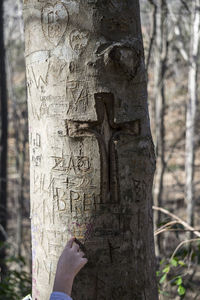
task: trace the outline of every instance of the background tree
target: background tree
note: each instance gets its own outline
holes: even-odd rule
[[[184,7],[189,15],[190,16],[186,18],[180,11],[180,15],[174,13],[174,6],[170,3],[167,4],[169,9],[170,17],[173,23],[174,29],[174,34],[176,35],[176,39],[174,41],[175,46],[179,53],[187,64],[188,68],[188,80],[187,84],[188,88],[188,99],[186,102],[186,117],[185,152],[185,171],[186,175],[185,184],[185,196],[187,207],[187,221],[192,227],[194,224],[195,192],[194,183],[195,144],[196,126],[196,115],[198,95],[197,81],[198,75],[198,64],[199,42],[199,23],[200,25],[199,2],[195,0],[187,4],[183,1],[182,3]],[[184,35],[186,36],[188,43],[184,43]]]
[[[3,10],[4,1],[1,1],[0,6],[0,102],[1,126],[0,131],[1,129],[0,144],[0,227],[0,261],[1,275],[4,276],[6,271],[5,260],[5,247],[7,224],[7,148],[8,126],[8,121],[7,100],[6,79],[5,58],[4,35],[4,8]]]
[[[187,214],[187,218],[188,224],[193,226],[194,222],[195,197],[194,192],[194,171],[195,149],[195,137],[196,129],[195,131],[196,120],[197,98],[197,87],[198,57],[199,49],[200,27],[200,0],[192,1],[191,10],[191,35],[190,42],[189,59],[188,88],[188,94],[189,98],[187,103],[186,120],[186,146],[185,150],[186,160],[185,164],[186,178],[186,190]]]
[[[166,111],[165,88],[165,80],[167,68],[168,48],[168,35],[167,12],[167,8],[165,0],[160,0],[156,2],[156,26],[155,33],[156,31],[155,46],[155,67],[154,71],[155,89],[155,106],[154,104],[155,110],[155,126],[156,144],[157,164],[157,168],[154,186],[154,202],[156,206],[162,207],[163,203],[163,187],[164,175],[166,166],[166,162],[165,135],[165,117]],[[155,222],[158,227],[161,223],[161,214],[159,211],[156,215]],[[159,254],[161,246],[160,240],[161,236],[159,234],[157,238],[157,254]]]

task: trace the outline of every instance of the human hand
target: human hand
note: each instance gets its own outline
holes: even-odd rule
[[[74,279],[77,274],[81,269],[86,264],[88,260],[82,256],[86,255],[81,251],[80,252],[79,246],[74,242],[75,238],[76,237],[72,237],[67,243],[58,261],[55,279],[54,284],[53,291],[57,291],[65,293],[69,295],[70,297]]]

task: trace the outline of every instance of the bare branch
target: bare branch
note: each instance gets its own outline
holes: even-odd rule
[[[176,224],[179,222],[175,221],[170,221],[172,222],[169,222],[156,230],[154,234],[154,236],[155,236],[163,232],[168,230],[171,226]]]
[[[183,226],[191,231],[193,231],[194,234],[200,238],[200,232],[196,230],[192,226],[188,225],[188,223],[184,221],[183,220],[172,213],[165,209],[160,207],[153,206],[152,208],[155,210],[160,211],[165,214],[178,221],[178,223],[182,224]]]
[[[156,7],[157,7],[157,3],[153,0],[148,0],[150,4]]]
[[[8,238],[8,236],[5,230],[1,224],[0,225],[0,230],[5,238],[6,241]]]
[[[171,257],[172,260],[179,249],[181,246],[182,248],[183,243],[184,244],[190,243],[196,241],[200,241],[200,239],[199,238],[193,239],[183,241],[177,246],[173,253]]]
[[[190,10],[186,2],[184,1],[186,0],[180,0],[183,5],[188,12],[190,12]]]
[[[152,30],[150,40],[148,53],[146,67],[148,73],[148,69],[150,61],[152,50],[156,34],[156,22],[157,6],[154,4],[153,3],[154,9],[153,7],[152,22]],[[150,4],[152,0],[149,0]]]
[[[169,13],[172,20],[174,24],[174,32],[176,36],[180,38],[177,42],[177,48],[179,51],[184,60],[187,62],[189,61],[189,57],[187,51],[185,50],[183,41],[181,37],[181,34],[179,26],[177,25],[178,21],[177,23],[177,18],[175,14],[174,14],[172,9],[169,3],[169,0],[167,3]]]

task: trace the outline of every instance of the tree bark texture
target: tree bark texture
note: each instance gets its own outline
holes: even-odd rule
[[[6,75],[5,58],[4,35],[4,20],[3,22],[4,11],[3,7],[4,1],[1,1],[0,4],[0,116],[1,114],[0,121],[1,122],[0,129],[0,226],[1,224],[0,233],[0,243],[4,243],[6,239],[5,234],[6,229],[7,225],[7,152],[8,144],[7,146],[8,128],[7,98],[6,81]],[[0,264],[1,274],[4,275],[6,270],[5,262],[5,247],[1,245],[0,250]]]
[[[31,203],[33,261],[33,299],[47,300],[51,291],[58,258],[68,238],[73,234],[85,245],[88,262],[78,275],[73,286],[72,298],[79,300],[114,299],[157,299],[157,288],[155,272],[151,190],[155,164],[154,150],[150,130],[147,101],[146,78],[138,1],[128,0],[47,1],[25,0],[24,5],[25,35],[25,47],[29,116]]]
[[[186,191],[187,215],[187,221],[189,225],[193,226],[194,222],[194,209],[195,205],[194,190],[194,181],[193,183],[194,175],[194,163],[195,151],[194,147],[195,131],[196,108],[197,104],[197,81],[198,61],[200,29],[200,11],[199,13],[200,1],[196,0],[192,3],[191,26],[191,32],[190,49],[189,62],[188,85],[188,92],[189,98],[187,103],[186,122],[186,137],[185,160],[186,182]]]

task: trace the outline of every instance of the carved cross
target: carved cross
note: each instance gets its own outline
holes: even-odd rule
[[[140,120],[131,121],[118,124],[114,120],[114,98],[113,94],[109,93],[98,93],[94,95],[95,99],[98,118],[98,122],[80,122],[68,120],[67,123],[68,133],[70,137],[91,136],[95,136],[98,140],[101,156],[101,166],[102,170],[101,187],[102,203],[119,203],[119,190],[118,175],[117,152],[115,146],[120,136],[126,134],[134,136],[139,135],[140,131]]]

